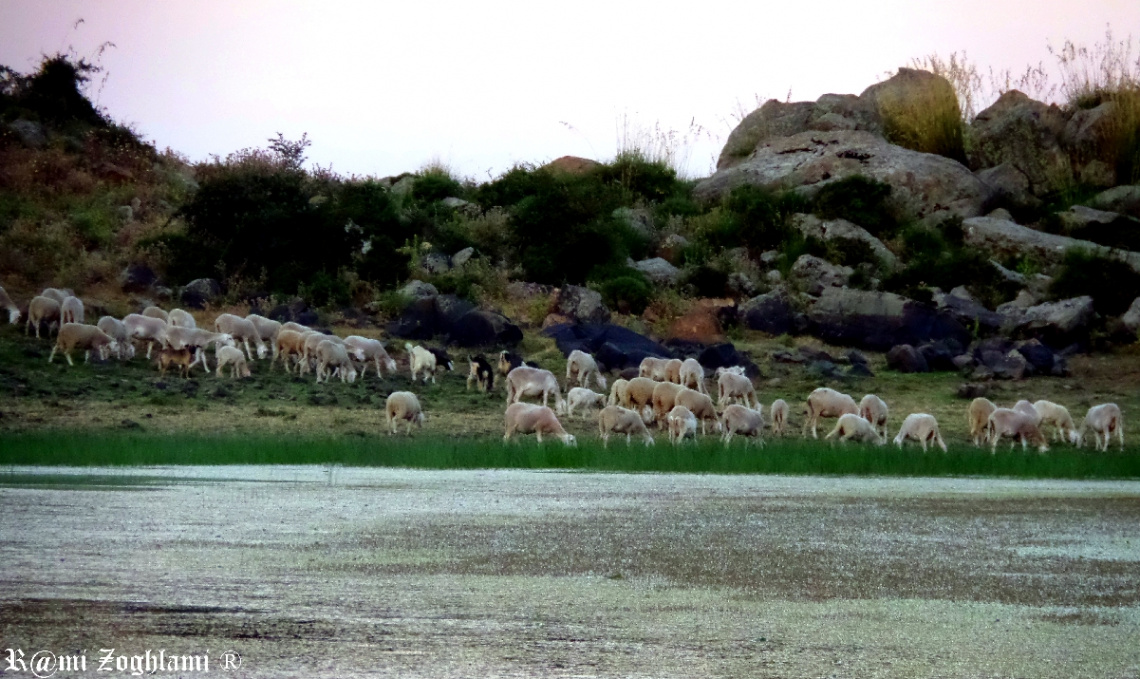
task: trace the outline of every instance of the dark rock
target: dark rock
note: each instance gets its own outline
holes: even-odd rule
[[[1096,317],[1092,299],[1089,295],[1055,302],[1044,303],[1026,309],[1016,330],[1017,334],[1022,337],[1036,338],[1051,346],[1065,346],[1071,343],[1087,343],[1091,326]]]
[[[744,366],[747,377],[754,378],[760,376],[760,369],[748,356],[739,352],[732,343],[723,343],[709,347],[696,358],[707,371],[712,372],[721,367]]]
[[[926,361],[931,371],[940,372],[953,371],[958,370],[953,361],[955,354],[951,347],[945,342],[935,342],[922,345],[917,349]],[[958,350],[962,350],[959,345]]]
[[[740,312],[743,316],[744,323],[748,328],[776,335],[787,334],[794,331],[794,323],[795,309],[792,304],[792,300],[786,289],[780,287],[768,293],[752,298],[741,307]]]
[[[590,353],[612,370],[621,370],[639,365],[646,356],[671,357],[672,353],[664,346],[644,336],[620,326],[609,324],[559,324],[541,331],[543,335],[553,338],[560,351],[567,356],[575,349]]]
[[[824,361],[834,363],[836,359],[827,352],[823,350],[814,348],[809,346],[802,346],[798,348],[798,352],[808,361]]]
[[[956,369],[961,370],[972,369],[976,364],[976,360],[972,354],[961,354],[954,357],[952,362]]]
[[[969,332],[949,314],[892,293],[856,290],[844,288],[827,288],[808,314],[812,334],[830,344],[854,346],[877,351],[885,351],[899,344],[919,345],[931,340],[952,339],[965,344],[969,339]]]
[[[206,278],[193,280],[182,288],[180,298],[182,305],[194,309],[203,309],[222,294],[222,285],[214,279]]]
[[[1018,344],[1017,350],[1033,368],[1034,373],[1046,375],[1051,374],[1055,360],[1053,351],[1047,346],[1035,339]]]
[[[523,334],[520,328],[503,315],[487,311],[472,310],[462,316],[451,326],[448,342],[461,347],[504,346],[514,347],[522,340]]]
[[[130,264],[119,274],[119,283],[123,292],[134,293],[147,291],[152,286],[156,284],[158,280],[156,273],[148,266],[140,264]]]
[[[886,354],[888,368],[899,372],[910,373],[922,373],[929,372],[930,368],[922,354],[914,346],[907,344],[893,346]]]
[[[821,378],[833,378],[839,376],[841,373],[838,365],[830,361],[820,360],[813,360],[807,366],[807,371],[810,375]]]
[[[1049,374],[1055,377],[1068,377],[1070,373],[1068,366],[1067,358],[1059,355],[1054,355],[1054,362]]]
[[[876,376],[866,363],[852,363],[848,369],[846,375],[850,377],[872,377]]]
[[[582,324],[604,324],[610,321],[610,312],[603,303],[600,293],[580,286],[568,285],[561,288],[554,305],[554,312],[564,315]]]
[[[992,373],[994,378],[999,379],[1019,380],[1024,377],[1029,364],[1022,355],[1015,350],[1005,354],[996,351],[988,350],[981,353],[980,360],[982,366]]]
[[[971,400],[978,398],[987,396],[990,391],[989,385],[977,383],[964,383],[958,386],[956,394],[958,398]]]
[[[978,302],[953,295],[943,295],[938,303],[938,310],[948,315],[967,328],[976,328],[979,335],[990,335],[1000,331],[1004,320],[1003,316],[988,309]]]
[[[391,335],[405,339],[426,340],[438,335],[449,335],[453,333],[455,325],[467,314],[474,310],[474,305],[453,295],[438,295],[417,298],[411,301],[396,320],[388,324],[387,330]],[[472,325],[479,322],[472,318]]]
[[[18,138],[23,145],[30,148],[41,148],[47,144],[47,137],[42,125],[34,121],[25,119],[17,119],[7,125],[7,129]]]
[[[796,354],[786,351],[776,351],[771,354],[771,359],[778,362],[785,363],[800,364],[805,362],[806,360],[802,355]]]
[[[868,365],[868,360],[863,354],[855,350],[849,350],[845,355],[845,357],[850,364],[855,365]]]

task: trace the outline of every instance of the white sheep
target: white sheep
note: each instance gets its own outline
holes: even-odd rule
[[[691,439],[695,441],[697,422],[696,418],[688,408],[679,405],[672,408],[666,416],[665,421],[669,435],[670,442],[674,445],[682,442],[686,439]]]
[[[1107,451],[1111,436],[1114,432],[1118,434],[1120,449],[1123,450],[1124,444],[1124,428],[1121,409],[1114,403],[1107,403],[1094,406],[1089,409],[1078,432],[1077,445],[1082,447],[1085,431],[1091,431],[1094,436],[1094,446],[1096,450],[1101,450],[1101,436],[1103,436],[1103,450]]]
[[[1017,401],[1013,407],[1014,410],[1023,414],[1030,418],[1039,426],[1041,422],[1041,415],[1030,401],[1024,399]]]
[[[277,337],[282,328],[282,324],[279,322],[254,313],[246,315],[246,320],[250,321],[254,326],[262,340],[265,343],[271,348],[271,357],[276,358],[277,352]]]
[[[969,430],[969,435],[972,439],[975,446],[979,447],[982,443],[987,443],[987,430],[989,417],[996,409],[996,405],[991,401],[983,397],[978,397],[973,400],[968,407],[967,414]]]
[[[300,333],[312,331],[311,327],[291,321],[288,321],[281,324],[280,330],[289,330]]]
[[[17,323],[21,315],[20,309],[15,303],[4,289],[3,287],[0,287],[0,306],[8,311],[9,315],[9,323],[13,325]]]
[[[315,368],[318,360],[316,354],[317,349],[321,342],[330,341],[343,347],[351,359],[357,353],[356,350],[350,350],[345,344],[343,339],[335,335],[327,335],[320,332],[312,331],[304,334],[303,348],[300,360],[298,373],[302,375],[307,373],[311,369]]]
[[[878,433],[885,439],[888,435],[887,423],[889,411],[886,403],[875,394],[868,394],[863,397],[859,404],[859,412],[860,416],[872,423]]]
[[[575,387],[569,390],[566,400],[566,409],[565,413],[568,417],[573,415],[575,408],[581,408],[581,417],[587,417],[590,409],[596,407],[600,409],[606,407],[606,395],[598,393],[584,387]]]
[[[145,308],[141,315],[150,318],[161,319],[164,323],[169,324],[169,313],[159,307],[151,305]]]
[[[574,436],[566,432],[551,409],[545,406],[523,403],[513,403],[507,407],[505,415],[505,432],[503,440],[508,442],[514,433],[535,433],[540,444],[544,434],[555,436],[568,446],[576,446],[576,440]],[[516,368],[510,372],[515,373]]]
[[[366,375],[368,363],[373,362],[377,378],[383,378],[381,366],[393,376],[397,369],[397,364],[388,354],[380,340],[353,335],[343,339],[347,348],[357,356],[364,363],[360,375],[361,379]]]
[[[665,429],[667,425],[666,418],[675,405],[676,395],[684,388],[679,384],[671,382],[657,382],[654,387],[651,399],[653,418],[659,428]]]
[[[178,308],[168,311],[168,324],[173,327],[196,328],[196,321],[190,313]]]
[[[748,373],[744,366],[723,366],[716,369],[714,375],[718,380],[720,376],[726,373],[731,373],[744,376]]]
[[[205,351],[212,345],[217,346],[218,344],[234,346],[235,344],[231,336],[225,333],[218,333],[199,328],[190,328],[174,326],[168,326],[164,335],[165,345],[170,348],[176,350],[183,348],[189,348],[194,354],[194,364],[202,363],[204,369],[209,373],[208,355]]]
[[[859,409],[854,399],[850,396],[825,387],[820,387],[810,393],[806,405],[806,418],[803,428],[803,436],[810,427],[813,438],[818,438],[817,428],[820,418],[837,418],[847,414],[858,415]]]
[[[224,366],[229,365],[231,368],[231,379],[243,378],[247,378],[251,376],[251,372],[246,357],[239,348],[235,346],[221,345],[216,345],[215,349],[216,365],[216,374],[218,378],[222,377],[222,371]]]
[[[40,338],[40,327],[42,323],[47,323],[47,334],[50,338],[53,327],[58,328],[60,321],[60,302],[52,298],[40,295],[33,298],[29,304],[27,320],[25,327],[25,336],[31,327],[35,328],[36,339]]]
[[[117,355],[120,360],[128,360],[134,357],[135,351],[125,324],[121,321],[111,316],[103,316],[98,321],[96,325],[105,333],[115,339],[118,347]]]
[[[165,347],[167,342],[167,332],[170,328],[165,320],[157,317],[138,314],[130,314],[122,320],[129,336],[133,340],[147,341],[147,349],[146,358],[150,360],[153,346],[157,344],[159,348]]]
[[[1011,439],[1010,449],[1014,441],[1020,440],[1024,450],[1029,442],[1038,446],[1038,452],[1043,453],[1048,450],[1047,442],[1037,426],[1037,418],[1026,413],[1011,409],[997,408],[990,415],[987,422],[986,440],[991,441],[991,453],[996,453],[996,446],[1001,439],[1007,437]]]
[[[357,372],[344,345],[327,339],[320,342],[316,347],[315,356],[317,362],[316,373],[316,382],[321,383],[322,377],[326,383],[332,374],[331,367],[339,374],[342,382],[353,383],[357,376]]]
[[[655,381],[668,381],[669,362],[675,359],[669,359],[653,357],[645,357],[639,365],[639,377],[643,377],[651,379]],[[679,367],[678,369],[678,380],[679,378]]]
[[[405,349],[408,354],[412,383],[416,381],[418,373],[423,372],[423,381],[426,385],[429,375],[433,384],[436,383],[436,378],[437,360],[435,354],[421,346],[405,343]]]
[[[724,371],[717,378],[718,390],[717,408],[722,409],[733,403],[738,402],[751,409],[759,408],[759,401],[755,393],[754,387],[749,377],[730,371]]]
[[[419,401],[414,393],[406,391],[397,391],[392,393],[387,397],[385,410],[389,435],[396,435],[398,423],[402,421],[406,423],[406,434],[410,436],[413,423],[421,429],[426,418]]]
[[[705,375],[703,366],[695,359],[691,358],[687,358],[682,363],[679,374],[682,385],[695,390],[703,394],[707,394],[705,383]]]
[[[603,441],[604,447],[608,447],[608,440],[611,433],[618,434],[626,434],[629,446],[632,434],[642,438],[646,446],[654,445],[655,441],[646,427],[641,415],[634,411],[615,405],[608,405],[600,411],[598,420],[599,426],[599,434]]]
[[[854,413],[846,413],[840,416],[835,427],[824,439],[829,440],[836,439],[843,443],[852,440],[873,443],[877,445],[884,445],[886,441],[876,431],[874,425],[865,419]]]
[[[783,399],[775,399],[770,406],[770,416],[774,435],[783,436],[786,427],[789,421],[790,409],[789,404]]]
[[[47,297],[61,304],[64,302],[67,297],[75,296],[74,291],[70,289],[45,288],[40,294],[39,296]]]
[[[507,405],[518,403],[524,397],[542,397],[543,406],[547,405],[549,397],[553,393],[557,412],[563,412],[564,404],[561,394],[560,387],[553,373],[544,369],[521,366],[511,370],[506,377],[507,385]]]
[[[722,422],[724,431],[722,439],[727,448],[735,434],[747,437],[763,446],[762,434],[764,426],[764,422],[761,411],[753,410],[739,404],[731,404],[726,407],[722,416]]]
[[[117,352],[118,348],[114,339],[105,333],[96,326],[77,323],[64,323],[61,327],[54,346],[49,357],[49,363],[51,363],[57,351],[62,351],[69,365],[74,365],[71,355],[72,350],[80,349],[84,351],[85,362],[89,361],[91,351],[95,350],[101,360],[106,360],[110,352]]]
[[[628,407],[628,392],[629,380],[619,378],[612,383],[608,400],[608,405],[618,405],[623,407]]]
[[[599,388],[603,390],[607,388],[606,379],[602,374],[594,358],[589,354],[575,348],[570,354],[567,361],[566,384],[568,390],[574,381],[584,387],[589,387],[589,379],[592,374]]]
[[[1040,418],[1040,426],[1049,425],[1054,428],[1054,440],[1067,440],[1076,445],[1078,437],[1077,430],[1073,418],[1066,407],[1047,400],[1040,400],[1032,403]]]
[[[652,403],[654,390],[659,383],[648,377],[638,377],[629,380],[624,392],[625,400],[623,407],[627,407],[639,413],[647,424],[653,421]]]
[[[215,318],[214,325],[215,331],[228,334],[234,338],[235,342],[240,342],[244,347],[249,360],[253,361],[253,353],[250,348],[250,341],[255,345],[258,359],[265,359],[268,350],[261,337],[260,333],[252,322],[234,314],[224,313]]]
[[[674,399],[674,404],[686,407],[701,424],[701,435],[707,435],[706,427],[711,423],[714,433],[720,433],[722,429],[719,416],[713,404],[711,397],[696,390],[687,387],[681,386]]]
[[[947,452],[947,447],[941,436],[936,419],[933,415],[922,413],[912,413],[906,417],[898,434],[894,439],[894,443],[901,449],[905,440],[910,439],[919,441],[925,453],[930,442],[937,443],[943,451]]]
[[[85,309],[84,304],[80,298],[71,296],[64,299],[60,306],[60,317],[61,323],[74,323],[83,324],[85,320]]]

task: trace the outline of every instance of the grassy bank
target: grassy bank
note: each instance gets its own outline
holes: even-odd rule
[[[712,439],[676,448],[660,444],[650,448],[613,441],[607,451],[599,442],[587,440],[570,449],[556,442],[539,445],[532,439],[507,445],[493,436],[463,439],[425,436],[416,438],[355,436],[339,438],[208,435],[192,434],[169,436],[141,433],[99,432],[41,432],[8,435],[0,445],[0,464],[61,466],[288,464],[339,464],[349,466],[381,466],[435,469],[573,469],[582,471],[915,476],[986,476],[1019,478],[1140,479],[1140,458],[1134,451],[1098,453],[1086,449],[1056,448],[1044,455],[999,449],[997,456],[970,446],[952,447],[949,453],[922,453],[919,449],[852,445],[831,447],[825,443],[804,440],[772,441],[763,448],[747,447],[737,439],[728,450]]]

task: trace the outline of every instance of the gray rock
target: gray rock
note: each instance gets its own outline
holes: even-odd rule
[[[634,264],[634,268],[642,273],[654,284],[671,286],[676,284],[680,278],[681,271],[664,259],[659,257],[639,261]]]
[[[1089,206],[1096,209],[1128,215],[1133,217],[1140,218],[1140,185],[1123,185],[1109,189],[1098,194],[1089,201]]]
[[[1128,331],[1135,335],[1140,331],[1140,296],[1133,301],[1133,302],[1127,311],[1121,317],[1121,321]]]
[[[431,252],[421,257],[420,262],[420,268],[429,273],[437,274],[446,272],[451,269],[451,260],[447,255],[436,252]]]
[[[1099,224],[1104,225],[1111,224],[1121,219],[1134,222],[1132,226],[1140,229],[1140,222],[1123,216],[1118,213],[1100,210],[1084,206],[1075,205],[1056,215],[1067,230],[1076,230]]]
[[[464,209],[473,204],[468,201],[457,197],[446,197],[440,201],[442,205],[449,208],[456,209]]]
[[[1112,186],[1115,182],[1115,171],[1103,161],[1112,159],[1106,157],[1104,140],[1111,137],[1114,111],[1116,104],[1110,100],[1092,109],[1078,109],[1072,112],[1061,133],[1060,141],[1072,159],[1079,161],[1089,160],[1079,171],[1084,182],[1102,186]],[[1090,166],[1098,168],[1094,171],[1089,171]]]
[[[971,143],[968,158],[970,167],[975,170],[995,167],[1004,163],[1018,170],[1027,179],[1029,192],[1035,196],[1040,197],[1071,184],[1073,179],[1069,154],[1062,148],[1060,138],[1067,122],[1064,112],[1058,107],[1033,100],[1019,91],[1011,90],[1002,95],[993,105],[978,114],[971,124]]]
[[[778,269],[774,269],[765,273],[765,278],[769,284],[776,285],[782,282],[783,278],[781,273]]]
[[[415,299],[435,296],[439,294],[437,289],[434,285],[418,280],[411,280],[398,292],[403,296]]]
[[[969,342],[970,332],[951,315],[893,293],[842,288],[826,288],[807,314],[812,334],[831,344],[861,347],[877,351],[885,351],[898,344],[919,345],[927,341],[952,338],[961,343]]]
[[[973,217],[963,221],[966,244],[980,248],[992,255],[999,257],[1030,255],[1047,264],[1059,264],[1069,248],[1080,248],[1092,251],[1108,251],[1104,247],[1092,242],[1038,231],[1007,221],[985,217]],[[1140,253],[1113,250],[1134,269],[1140,271]]]
[[[1018,328],[1021,334],[1040,338],[1047,343],[1056,346],[1064,346],[1083,339],[1096,316],[1092,299],[1089,295],[1065,300],[1040,304],[1026,309]]]
[[[888,368],[899,372],[910,373],[924,373],[930,371],[929,365],[923,355],[910,344],[893,346],[887,353],[886,358]]]
[[[1023,173],[1010,163],[1006,162],[995,166],[979,170],[974,174],[991,188],[995,199],[1019,205],[1037,205],[1041,201],[1031,193],[1029,181]]]
[[[134,217],[134,209],[129,205],[117,206],[116,212],[119,219],[124,223],[129,223],[133,221]]]
[[[129,264],[120,274],[118,279],[121,289],[125,292],[143,292],[147,290],[157,283],[158,279],[157,274],[148,266],[141,264]]]
[[[975,367],[976,362],[972,354],[966,353],[954,357],[952,361],[955,367],[959,370],[963,370]]]
[[[760,262],[765,265],[770,266],[775,264],[779,261],[781,254],[778,250],[768,250],[760,254]]]
[[[402,198],[410,194],[417,178],[413,175],[406,175],[392,183],[389,189],[390,193],[397,197]]]
[[[739,271],[735,271],[729,274],[727,282],[727,287],[731,294],[737,297],[747,297],[755,295],[759,289],[758,286],[748,274]]]
[[[581,286],[567,285],[560,290],[554,305],[554,312],[570,318],[579,323],[608,323],[610,319],[610,312],[603,302],[600,293]]]
[[[1007,210],[1003,208],[997,208],[985,216],[993,219],[997,219],[1016,223],[1011,213]]]
[[[43,128],[39,123],[25,119],[18,119],[8,124],[7,127],[20,141],[25,146],[31,148],[41,148],[47,144],[47,137]]]
[[[459,267],[466,263],[474,254],[475,250],[473,247],[469,247],[463,249],[451,256],[451,265],[454,267]]]
[[[742,304],[740,313],[746,327],[776,335],[788,334],[794,331],[796,310],[792,299],[787,290],[781,286],[769,292],[755,297]]]
[[[656,230],[654,226],[652,212],[645,208],[640,208],[620,207],[613,211],[612,216],[617,220],[627,225],[641,236],[648,239],[653,239],[656,234]]]
[[[202,309],[215,300],[222,292],[222,288],[219,282],[210,278],[195,279],[182,288],[180,298],[183,305],[195,309]]]
[[[880,260],[889,267],[895,267],[897,263],[897,258],[880,240],[858,225],[844,219],[824,220],[812,214],[794,214],[791,219],[791,224],[806,236],[813,236],[826,242],[841,239],[860,241],[868,244]]]
[[[804,292],[813,295],[819,295],[828,287],[844,287],[854,272],[850,267],[840,267],[815,256],[805,254],[798,258],[791,269],[790,275],[792,279],[800,285]]]

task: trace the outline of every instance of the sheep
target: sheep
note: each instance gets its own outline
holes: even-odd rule
[[[612,383],[608,400],[608,405],[618,405],[624,407],[628,407],[629,400],[628,397],[628,390],[629,380],[619,378]]]
[[[413,424],[421,429],[426,418],[418,399],[414,393],[406,391],[397,391],[392,393],[387,397],[385,411],[389,435],[396,435],[398,423],[403,420],[406,424],[406,435],[411,436],[411,429]]]
[[[683,387],[678,384],[670,382],[657,382],[654,387],[651,399],[653,418],[661,429],[666,427],[666,419],[669,413],[676,404],[675,401],[677,395]]]
[[[567,403],[565,414],[568,416],[572,416],[574,409],[579,406],[582,410],[582,417],[585,418],[592,407],[604,408],[606,405],[606,395],[598,393],[583,387],[574,387],[568,391],[566,402]]]
[[[718,380],[720,376],[726,373],[733,373],[741,376],[745,376],[747,372],[745,366],[724,366],[716,368],[714,375]]]
[[[810,426],[813,438],[818,439],[817,429],[820,418],[837,418],[847,414],[858,415],[859,409],[854,399],[850,396],[825,387],[819,387],[809,394],[806,405],[806,418],[802,432],[806,437],[806,433]]]
[[[228,334],[233,337],[235,341],[241,342],[249,360],[253,361],[253,354],[250,348],[250,342],[255,343],[258,359],[264,359],[268,351],[266,346],[261,337],[260,333],[252,322],[234,314],[225,313],[218,316],[214,322],[215,331]]]
[[[1011,409],[997,408],[990,415],[987,422],[986,439],[991,442],[991,454],[996,453],[996,447],[1001,438],[1007,437],[1012,438],[1010,446],[1012,450],[1014,440],[1020,440],[1024,450],[1028,442],[1038,446],[1039,453],[1045,453],[1048,449],[1047,442],[1037,425],[1037,418],[1026,413]]]
[[[1091,430],[1094,436],[1094,446],[1095,450],[1101,450],[1101,435],[1103,435],[1103,450],[1107,451],[1111,436],[1114,431],[1118,434],[1120,449],[1123,450],[1124,444],[1124,428],[1121,409],[1114,403],[1107,403],[1094,406],[1089,409],[1083,421],[1077,436],[1077,446],[1082,447],[1085,432]]]
[[[194,364],[201,362],[205,370],[209,372],[208,357],[206,351],[211,344],[215,345],[220,344],[233,346],[234,342],[231,336],[225,333],[215,333],[204,329],[169,326],[164,335],[166,346],[173,349],[190,348],[195,354]]]
[[[647,377],[639,377],[629,380],[625,393],[626,406],[640,414],[647,423],[652,422],[652,402],[654,389],[658,383]]]
[[[74,323],[83,324],[85,320],[85,310],[84,305],[81,299],[73,296],[69,296],[60,304],[60,319],[61,323]]]
[[[927,452],[928,442],[936,442],[944,452],[947,452],[947,447],[940,434],[935,416],[923,413],[912,413],[906,417],[897,435],[894,439],[894,443],[901,449],[905,439],[911,439],[920,441],[923,452]]]
[[[112,337],[95,326],[78,323],[64,323],[60,329],[54,346],[49,357],[49,364],[53,360],[57,350],[62,351],[70,367],[74,365],[71,355],[72,350],[79,349],[84,351],[85,362],[90,360],[90,350],[95,350],[99,356],[100,360],[105,360],[110,352],[118,352],[117,342]]]
[[[599,388],[603,390],[607,388],[606,378],[602,375],[594,357],[575,348],[570,354],[567,361],[566,382],[567,390],[574,381],[584,387],[589,387],[589,379],[592,373]]]
[[[177,308],[168,312],[168,324],[173,327],[196,328],[197,326],[194,317],[189,313],[181,309]]]
[[[160,371],[160,378],[164,378],[167,370],[172,364],[178,366],[179,374],[184,377],[188,378],[192,367],[197,363],[193,359],[193,353],[189,348],[185,347],[174,349],[167,347],[161,347],[157,354],[156,361]]]
[[[357,371],[351,360],[344,344],[326,339],[319,342],[314,353],[317,362],[316,371],[316,382],[320,383],[323,377],[326,383],[331,376],[330,367],[335,368],[342,382],[353,383],[357,376]]]
[[[46,296],[35,296],[29,303],[27,321],[25,327],[25,335],[27,335],[30,328],[35,327],[36,339],[40,339],[40,327],[42,323],[47,323],[47,335],[50,336],[53,327],[59,328],[60,320],[60,302]]]
[[[521,366],[511,370],[507,376],[507,405],[518,403],[524,396],[542,397],[543,406],[547,405],[549,395],[554,394],[556,411],[562,412],[564,407],[559,385],[553,373],[543,369]]]
[[[508,351],[504,350],[499,353],[499,357],[497,365],[500,374],[504,377],[512,370],[517,367],[524,365],[523,357]]]
[[[311,369],[316,367],[317,360],[316,353],[317,348],[322,341],[330,341],[342,346],[348,354],[357,354],[356,350],[351,350],[347,348],[342,338],[334,335],[327,335],[320,332],[312,331],[304,335],[304,339],[302,352],[299,364],[298,374],[305,374]]]
[[[282,329],[277,335],[277,353],[271,364],[271,371],[279,359],[288,373],[292,373],[292,368],[289,363],[290,357],[295,357],[298,369],[304,352],[305,338],[316,331],[306,331],[302,332],[289,329]]]
[[[64,302],[67,297],[75,296],[73,291],[69,289],[46,288],[38,295],[52,299],[61,304]]]
[[[1023,399],[1016,402],[1012,409],[1023,414],[1024,414],[1032,419],[1036,425],[1040,426],[1041,420],[1041,415],[1037,410],[1032,403],[1027,400]]]
[[[442,349],[429,347],[425,348],[435,356],[437,369],[445,369],[450,372],[454,370],[454,363],[448,353]]]
[[[312,328],[292,321],[289,321],[281,324],[280,331],[289,330],[300,333],[312,331]]]
[[[146,358],[150,360],[153,346],[158,343],[160,349],[166,346],[169,327],[165,320],[152,316],[146,316],[138,314],[130,314],[122,320],[130,338],[147,342],[147,349]]]
[[[786,427],[788,423],[790,411],[789,404],[783,399],[775,399],[770,406],[770,415],[774,435],[783,436]]]
[[[277,337],[283,325],[279,322],[254,313],[251,313],[246,316],[246,320],[250,321],[254,326],[262,340],[271,348],[271,356],[275,359],[277,352]]]
[[[969,430],[969,435],[977,448],[983,443],[987,442],[986,433],[989,417],[996,409],[996,405],[991,401],[983,397],[978,397],[973,400],[968,407],[967,414]]]
[[[437,360],[435,354],[428,350],[418,345],[414,346],[409,343],[405,343],[405,348],[409,356],[409,362],[412,382],[414,383],[417,378],[417,373],[423,370],[423,380],[425,385],[430,375],[433,384],[436,383],[435,373],[437,365]]]
[[[153,305],[145,308],[141,315],[146,317],[160,319],[165,323],[169,324],[169,315],[165,310]]]
[[[703,394],[707,394],[705,383],[705,379],[704,369],[696,359],[688,358],[682,362],[679,375],[680,381],[682,385],[695,390]]]
[[[645,377],[659,382],[668,381],[668,365],[673,359],[668,359],[649,356],[643,359],[639,366],[639,377]],[[679,367],[678,369],[678,380],[679,378]]]
[[[397,369],[396,362],[389,355],[385,349],[383,344],[380,340],[354,335],[344,338],[344,342],[349,351],[354,352],[364,364],[359,377],[363,378],[366,374],[369,360],[373,362],[377,378],[383,378],[381,366],[393,376]],[[276,353],[276,345],[273,349]]]
[[[762,414],[759,410],[753,410],[738,404],[731,404],[726,407],[722,416],[722,423],[724,431],[722,438],[726,448],[730,445],[732,437],[737,434],[748,437],[763,446],[762,433],[764,426]]]
[[[887,422],[889,410],[885,402],[875,394],[868,394],[863,397],[859,404],[859,412],[860,416],[872,423],[878,433],[884,438],[888,437]]]
[[[702,436],[707,434],[706,426],[711,422],[715,434],[722,430],[719,417],[710,396],[693,389],[682,386],[675,396],[674,403],[685,407],[700,421]]]
[[[222,345],[215,347],[216,367],[216,374],[218,378],[222,377],[223,366],[230,365],[231,369],[231,379],[243,378],[247,378],[251,376],[251,372],[246,357],[237,346]]]
[[[828,440],[837,439],[844,444],[849,440],[868,442],[883,446],[886,441],[877,433],[873,424],[855,413],[844,413],[839,418],[835,427],[824,439]]]
[[[616,405],[608,405],[600,411],[598,420],[599,428],[599,434],[602,438],[604,447],[608,447],[608,440],[611,433],[626,434],[627,438],[627,445],[630,445],[631,435],[637,435],[642,438],[646,446],[655,445],[653,437],[647,429],[643,420],[639,413]]]
[[[1078,436],[1074,422],[1066,407],[1047,400],[1039,400],[1033,404],[1041,419],[1039,426],[1050,425],[1054,427],[1054,440],[1067,440],[1076,445]]]
[[[739,401],[748,408],[759,408],[759,401],[755,394],[754,386],[749,378],[734,372],[726,371],[720,374],[717,381],[718,385],[718,391],[717,408],[722,409],[733,402]]]
[[[674,445],[682,442],[686,439],[696,439],[696,430],[697,422],[696,418],[690,410],[683,406],[677,405],[672,408],[664,419],[669,433],[670,442]]]
[[[125,324],[121,321],[110,316],[102,316],[97,323],[97,327],[110,336],[115,339],[118,347],[118,358],[121,360],[128,360],[134,357],[135,351]]]
[[[19,308],[4,289],[3,287],[0,287],[0,306],[7,310],[9,314],[9,323],[13,325],[17,324],[21,313]]]
[[[469,360],[469,374],[467,380],[467,390],[470,391],[473,384],[477,384],[480,391],[484,393],[493,390],[494,384],[494,370],[488,360],[481,354],[473,356]]]
[[[506,408],[504,442],[508,442],[514,433],[535,433],[540,444],[544,434],[553,435],[560,439],[565,446],[576,446],[576,438],[565,431],[552,410],[548,407],[524,403],[513,403]],[[513,374],[520,368],[516,368],[509,374]]]

